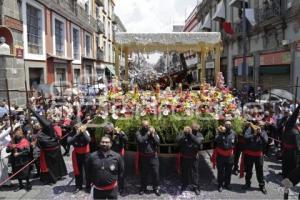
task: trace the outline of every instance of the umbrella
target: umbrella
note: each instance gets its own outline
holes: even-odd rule
[[[286,99],[290,101],[293,101],[294,99],[294,95],[289,92],[289,91],[281,89],[272,89],[270,92],[271,94],[276,96],[282,99]]]

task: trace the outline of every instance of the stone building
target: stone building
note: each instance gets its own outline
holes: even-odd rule
[[[92,84],[99,76],[103,76],[103,69],[107,68],[113,69],[114,54],[113,49],[114,31],[113,27],[114,15],[114,0],[0,0],[0,28],[7,31],[0,31],[0,36],[4,36],[11,48],[11,55],[7,56],[9,60],[4,61],[2,55],[0,61],[1,64],[0,69],[6,71],[7,73],[1,73],[1,78],[6,77],[11,78],[8,73],[11,66],[10,62],[22,71],[13,72],[15,78],[21,83],[17,85],[11,85],[12,89],[25,88],[25,79],[29,89],[39,84],[53,84],[60,89],[60,86],[85,83]],[[1,92],[0,98],[6,98]],[[6,85],[1,83],[1,86]]]
[[[243,82],[241,76],[243,56],[242,17],[243,10],[242,7],[242,0],[204,0],[196,7],[197,13],[193,23],[193,31],[218,31],[222,33],[222,37],[224,50],[221,59],[221,69],[229,86],[236,87],[241,87],[245,84],[250,84],[254,86],[261,86],[266,89],[277,88],[287,89],[293,91],[291,86],[295,84],[297,77],[300,76],[300,69],[297,67],[300,63],[300,46],[299,42],[300,38],[300,1],[296,0],[246,0],[246,40],[247,80]],[[187,20],[185,29],[190,31],[190,20]],[[207,62],[215,59],[212,57],[205,61]]]

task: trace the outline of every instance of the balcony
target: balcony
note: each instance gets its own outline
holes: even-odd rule
[[[65,18],[71,21],[76,23],[85,29],[91,32],[96,32],[98,28],[97,22],[95,18],[93,16],[89,15],[87,11],[82,7],[78,4],[76,0],[50,0],[52,1],[46,0],[38,0],[39,2],[43,4],[47,7],[53,10],[61,15]]]
[[[273,0],[273,3],[266,3],[269,1],[265,1],[264,3],[264,7],[263,8],[259,8],[255,10],[255,16],[257,20],[258,23],[262,23],[266,21],[276,17],[280,17],[282,13],[282,9],[281,9],[279,0]]]
[[[97,61],[104,61],[104,56],[105,58],[104,52],[101,50],[97,50]]]

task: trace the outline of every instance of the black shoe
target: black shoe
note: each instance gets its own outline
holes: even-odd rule
[[[24,187],[22,184],[21,186],[17,186],[19,187],[15,189],[14,192],[17,192],[25,188]]]
[[[159,189],[155,189],[154,192],[156,195],[157,196],[161,196],[161,193]]]
[[[224,188],[230,191],[232,190],[232,187],[229,185],[225,185]]]
[[[144,189],[143,189],[139,191],[139,195],[144,195],[145,191]]]
[[[250,184],[246,184],[242,186],[242,189],[245,190],[249,189],[251,187]]]
[[[194,191],[197,196],[201,194],[200,193],[199,189],[195,189],[195,191]]]
[[[85,190],[86,193],[90,193],[91,189],[90,187],[86,187]]]
[[[125,193],[123,189],[121,189],[119,190],[120,196],[123,196],[121,197],[125,196]]]
[[[238,175],[239,174],[238,170],[234,170],[233,173],[234,175]]]
[[[30,191],[32,188],[31,184],[27,184],[25,189],[27,190],[25,191]]]
[[[222,186],[219,186],[218,189],[219,192],[222,192]]]
[[[33,178],[39,178],[40,176],[40,174],[37,174],[33,175]]]
[[[77,187],[75,191],[73,193],[75,194],[81,191],[83,189],[78,187]]]
[[[260,190],[263,194],[267,194],[267,189],[266,191],[265,187],[260,187]]]
[[[289,191],[288,190],[284,192],[284,200],[288,200],[289,195]],[[299,198],[298,197],[298,199],[299,199]]]

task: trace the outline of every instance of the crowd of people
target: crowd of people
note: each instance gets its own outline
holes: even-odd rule
[[[126,143],[128,139],[126,134],[117,128],[111,123],[107,123],[104,128],[105,133],[97,143],[95,129],[89,128],[88,124],[97,114],[99,106],[97,98],[88,98],[84,99],[78,96],[54,98],[46,100],[42,98],[31,98],[26,108],[22,109],[15,105],[8,109],[8,102],[4,101],[0,103],[0,148],[1,152],[0,169],[0,187],[12,187],[10,175],[14,175],[18,182],[18,186],[15,191],[23,189],[29,191],[32,187],[30,183],[31,173],[35,171],[34,177],[39,177],[43,184],[54,184],[68,174],[63,156],[69,156],[71,148],[71,155],[75,180],[76,193],[83,189],[83,185],[85,182],[85,190],[93,195],[94,199],[116,199],[119,193],[124,195],[124,169],[126,165],[124,158]],[[224,189],[231,190],[231,178],[232,174],[243,176],[245,171],[245,184],[241,187],[246,190],[251,187],[251,182],[253,167],[255,165],[257,179],[261,191],[266,194],[263,170],[263,157],[271,155],[271,150],[275,151],[277,159],[282,159],[282,168],[283,184],[285,188],[285,199],[288,195],[288,189],[297,184],[300,179],[299,169],[300,153],[300,120],[299,115],[300,105],[289,103],[282,103],[260,107],[255,105],[243,109],[243,116],[246,121],[242,134],[235,133],[230,120],[225,119],[217,129],[214,141],[214,149],[211,158],[213,166],[217,168],[217,188],[220,193]],[[200,195],[199,178],[199,170],[200,158],[204,139],[201,127],[195,122],[180,132],[176,139],[179,153],[176,158],[176,168],[182,179],[182,192],[191,187],[196,195]],[[152,180],[153,191],[157,196],[161,195],[159,184],[159,167],[158,150],[160,142],[159,136],[148,121],[143,121],[139,130],[136,134],[137,152],[135,165],[141,181],[139,194],[143,195],[147,189],[149,175]]]

